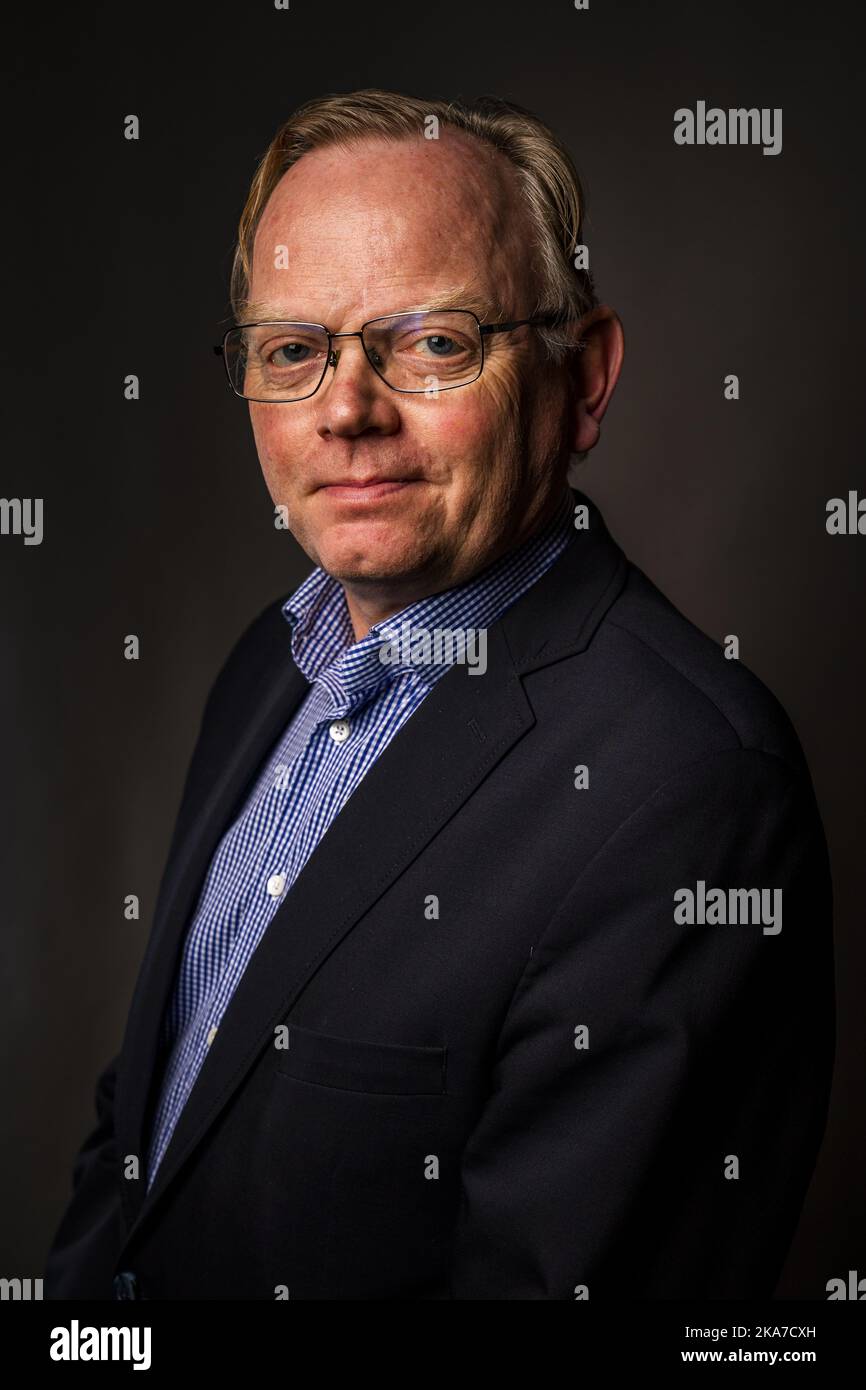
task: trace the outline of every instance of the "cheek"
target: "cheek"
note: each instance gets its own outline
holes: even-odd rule
[[[447,416],[443,414],[436,417],[431,423],[431,435],[436,450],[440,455],[461,459],[477,445],[483,432],[483,423],[476,412],[461,411]]]
[[[447,458],[462,468],[471,469],[477,461],[478,466],[498,450],[502,436],[503,416],[500,408],[488,391],[457,402],[448,401],[448,396],[445,392],[438,402],[429,402],[428,413],[416,420],[418,437],[424,439],[432,458]]]
[[[250,418],[255,444],[263,470],[270,476],[278,473],[286,459],[293,456],[293,434],[295,433],[286,417],[278,415],[278,409],[253,403],[250,407]]]
[[[251,403],[248,408],[253,436],[260,459],[264,462],[265,458],[269,452],[268,441],[268,429],[267,416],[260,406]]]

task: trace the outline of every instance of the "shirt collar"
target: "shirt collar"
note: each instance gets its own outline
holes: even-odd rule
[[[318,682],[331,693],[334,715],[351,712],[399,674],[410,672],[422,683],[433,684],[455,660],[478,662],[486,648],[486,629],[541,576],[574,536],[572,492],[567,489],[556,513],[541,531],[460,585],[418,600],[375,625],[356,643],[342,584],[320,567],[315,568],[283,605],[282,614],[291,627],[292,656],[297,666],[309,683]]]

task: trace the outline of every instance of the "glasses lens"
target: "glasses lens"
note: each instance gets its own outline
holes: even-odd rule
[[[273,323],[232,329],[225,340],[224,353],[229,376],[236,393],[248,399],[269,402],[297,400],[311,394],[317,389],[325,370],[328,354],[328,336],[324,330],[314,325],[295,323]]]
[[[401,391],[434,393],[438,389],[447,389],[466,384],[481,375],[482,345],[477,320],[468,312],[448,310],[402,314],[374,320],[364,328],[364,348],[371,363],[382,378],[393,388]]]

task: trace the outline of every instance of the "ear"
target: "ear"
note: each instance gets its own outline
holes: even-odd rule
[[[579,341],[583,346],[574,350],[570,357],[569,367],[572,389],[573,421],[571,447],[573,453],[582,453],[592,448],[600,438],[600,423],[618,380],[624,355],[624,330],[618,315],[610,306],[600,304],[579,321]]]

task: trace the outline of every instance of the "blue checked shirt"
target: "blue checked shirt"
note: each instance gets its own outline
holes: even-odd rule
[[[167,1060],[153,1123],[147,1163],[148,1190],[234,992],[256,947],[312,852],[359,782],[448,668],[441,648],[428,663],[419,663],[411,636],[423,629],[486,630],[551,566],[574,535],[572,494],[566,491],[560,510],[542,531],[463,584],[422,599],[374,626],[356,642],[342,586],[321,568],[314,569],[281,609],[291,628],[291,656],[311,687],[270,756],[240,815],[223,836],[213,856],[188,930],[176,983],[164,1021],[163,1040]],[[469,665],[479,664],[479,647],[469,644],[462,659]],[[390,639],[392,661],[384,665],[379,654]]]

